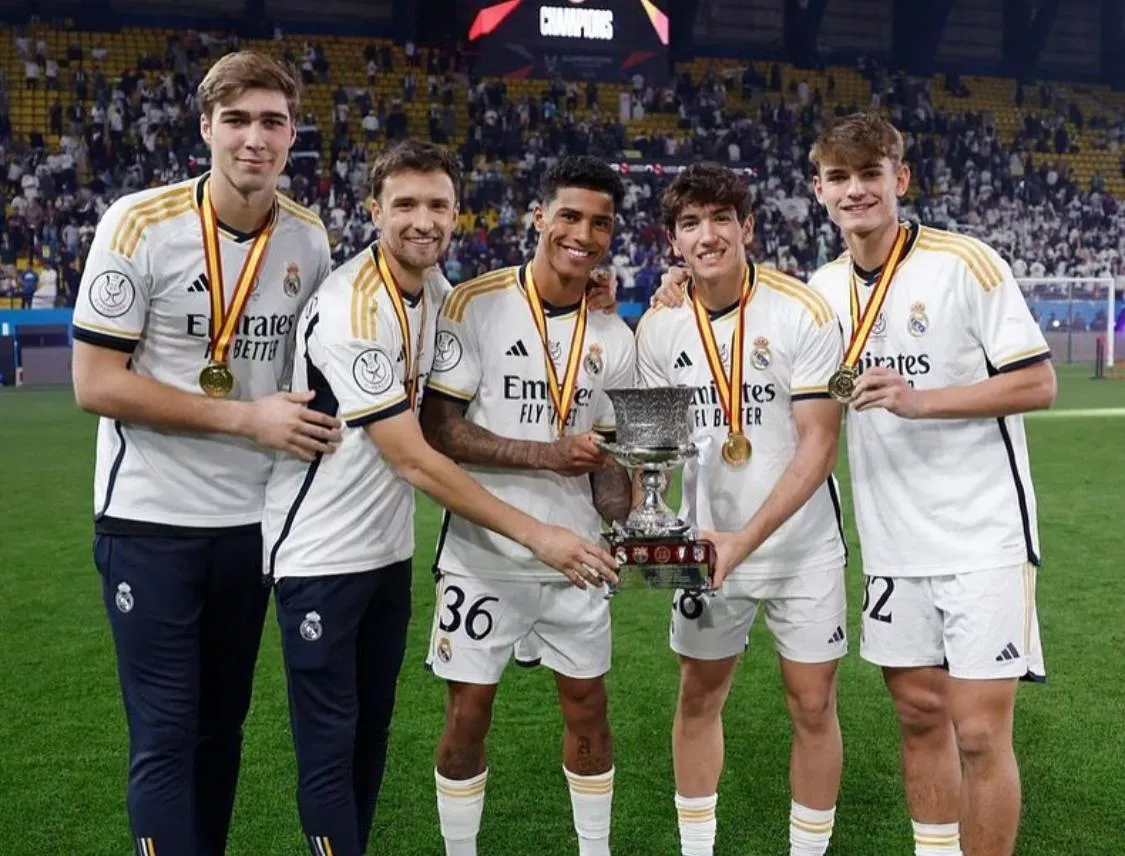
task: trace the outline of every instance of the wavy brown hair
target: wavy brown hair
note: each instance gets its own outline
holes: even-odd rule
[[[661,199],[661,216],[663,224],[669,233],[674,233],[677,221],[684,208],[689,205],[735,207],[739,221],[744,222],[751,212],[751,198],[749,185],[743,177],[730,168],[711,162],[699,162],[691,165],[679,173],[663,193]]]
[[[286,99],[291,122],[296,119],[300,101],[300,87],[296,80],[282,64],[268,55],[254,51],[240,51],[226,54],[211,66],[197,88],[196,95],[200,110],[203,115],[210,117],[216,107],[238,98],[249,89],[260,89],[282,93]]]
[[[903,162],[904,144],[901,133],[887,120],[877,113],[861,112],[842,117],[829,124],[818,136],[811,149],[809,157],[812,165],[816,170],[829,163],[857,168],[880,162],[885,156],[897,167]]]

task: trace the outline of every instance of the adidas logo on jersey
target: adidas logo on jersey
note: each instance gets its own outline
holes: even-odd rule
[[[530,355],[522,340],[517,340],[505,353],[506,356],[518,356],[525,357]]]
[[[209,289],[209,283],[206,274],[199,274],[187,287],[187,291],[194,293],[207,293]]]
[[[1019,652],[1016,648],[1013,643],[1009,642],[1001,652],[995,658],[996,662],[1008,662],[1019,658],[1020,656]]]
[[[692,366],[693,362],[692,361],[685,351],[681,351],[674,364],[674,368],[679,369],[684,369]]]
[[[829,644],[833,644],[842,643],[845,638],[845,632],[842,626],[837,626],[835,631],[828,641]]]

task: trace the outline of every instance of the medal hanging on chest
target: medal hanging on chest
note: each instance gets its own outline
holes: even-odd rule
[[[530,310],[540,338],[544,355],[547,387],[558,419],[557,433],[560,438],[564,436],[568,419],[576,397],[578,377],[587,326],[587,298],[584,292],[578,308],[575,325],[567,355],[565,369],[561,382],[551,353],[547,325],[546,311],[534,281],[530,264],[525,269],[526,294]]]
[[[748,265],[744,273],[731,344],[730,373],[724,369],[711,321],[697,291],[693,291],[692,301],[697,327],[720,402],[729,426],[729,432],[721,447],[721,457],[729,466],[737,468],[745,465],[752,455],[752,443],[743,428],[743,355],[745,339],[746,311],[756,287],[756,276],[752,276],[752,268]]]
[[[829,394],[842,403],[848,403],[854,394],[856,380],[858,376],[858,363],[884,304],[892,281],[904,257],[910,231],[904,226],[900,226],[890,254],[879,276],[865,309],[860,313],[858,289],[853,271],[850,276],[850,299],[851,337],[840,366],[830,376],[827,387]]]
[[[271,216],[269,223],[255,237],[241,269],[229,305],[225,300],[218,219],[212,204],[209,177],[204,184],[202,201],[199,207],[205,266],[207,273],[210,302],[210,362],[200,371],[199,384],[204,393],[210,397],[221,398],[229,396],[234,388],[234,376],[229,364],[229,352],[234,340],[238,324],[242,317],[265,257],[269,241],[276,223],[276,209]]]

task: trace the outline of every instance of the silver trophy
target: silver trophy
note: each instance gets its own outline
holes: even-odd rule
[[[615,442],[599,441],[598,445],[624,467],[638,472],[644,498],[623,523],[615,521],[606,537],[619,564],[617,587],[675,588],[709,590],[714,566],[714,547],[711,542],[699,540],[690,523],[677,516],[663,500],[668,473],[697,455],[698,450],[692,442],[689,410],[694,391],[687,387],[660,387],[607,390],[614,408],[617,428]]]

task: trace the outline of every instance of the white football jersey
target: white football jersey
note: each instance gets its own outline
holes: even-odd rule
[[[414,492],[411,485],[394,471],[367,435],[363,426],[408,411],[406,361],[418,359],[419,387],[415,410],[432,361],[436,316],[450,285],[438,271],[428,277],[418,298],[403,297],[412,341],[405,343],[389,290],[398,287],[379,276],[375,244],[332,273],[307,305],[298,324],[292,389],[317,391],[312,407],[343,420],[342,441],[335,451],[308,464],[290,457],[278,460],[268,483],[263,529],[266,571],[276,578],[352,573],[373,570],[411,557],[414,550]]]
[[[84,270],[74,312],[74,337],[81,341],[131,354],[131,371],[187,392],[202,394],[198,374],[209,363],[211,310],[199,213],[204,177],[124,196],[109,208],[98,225]],[[124,521],[207,528],[257,524],[261,518],[264,489],[275,454],[245,439],[224,435],[187,435],[103,418],[99,421],[95,483],[95,516],[107,526]],[[279,194],[275,229],[228,355],[236,383],[231,397],[250,402],[283,389],[291,362],[294,329],[301,307],[332,266],[324,224],[311,212]],[[253,237],[219,228],[225,301],[228,306]]]
[[[467,403],[466,419],[506,438],[550,443],[558,438],[557,418],[548,388],[543,348],[524,287],[524,267],[494,271],[453,289],[438,321],[437,352],[427,392]],[[595,430],[611,434],[617,425],[606,390],[634,386],[635,356],[632,332],[618,316],[590,310],[573,408],[568,416],[567,435]],[[601,533],[601,519],[593,503],[589,476],[568,477],[545,471],[524,471],[468,466],[464,468],[498,497],[543,522],[562,526],[593,540]],[[442,571],[511,580],[557,580],[559,574],[538,561],[526,547],[447,512],[444,518],[435,562]],[[549,349],[561,383],[577,316],[576,307],[546,308]]]
[[[637,328],[638,371],[644,387],[689,386],[695,391],[691,406],[693,438],[701,453],[684,464],[684,502],[681,513],[702,528],[732,533],[743,528],[758,511],[794,457],[799,439],[793,416],[793,403],[812,398],[828,398],[827,381],[843,357],[840,326],[828,305],[803,283],[775,270],[754,265],[750,271],[757,284],[745,310],[743,361],[743,429],[753,446],[748,463],[734,468],[721,458],[721,446],[731,430],[714,382],[690,300],[678,308],[657,307],[645,314]],[[733,572],[731,579],[778,578],[842,566],[845,556],[838,487],[832,477]],[[732,339],[738,312],[738,304],[710,315],[723,366],[729,377]]]
[[[906,420],[880,408],[859,413],[849,408],[847,416],[847,447],[865,574],[881,576],[923,576],[1012,567],[1039,560],[1036,500],[1031,480],[1023,418],[1019,415],[995,419],[958,419]],[[858,367],[888,366],[906,377],[912,386],[923,390],[965,385],[1051,357],[1049,349],[1006,262],[994,250],[976,239],[928,227],[915,227]],[[833,306],[849,338],[852,326],[850,300],[853,276],[861,306],[865,307],[876,277],[859,275],[847,255],[817,271],[810,283]]]

